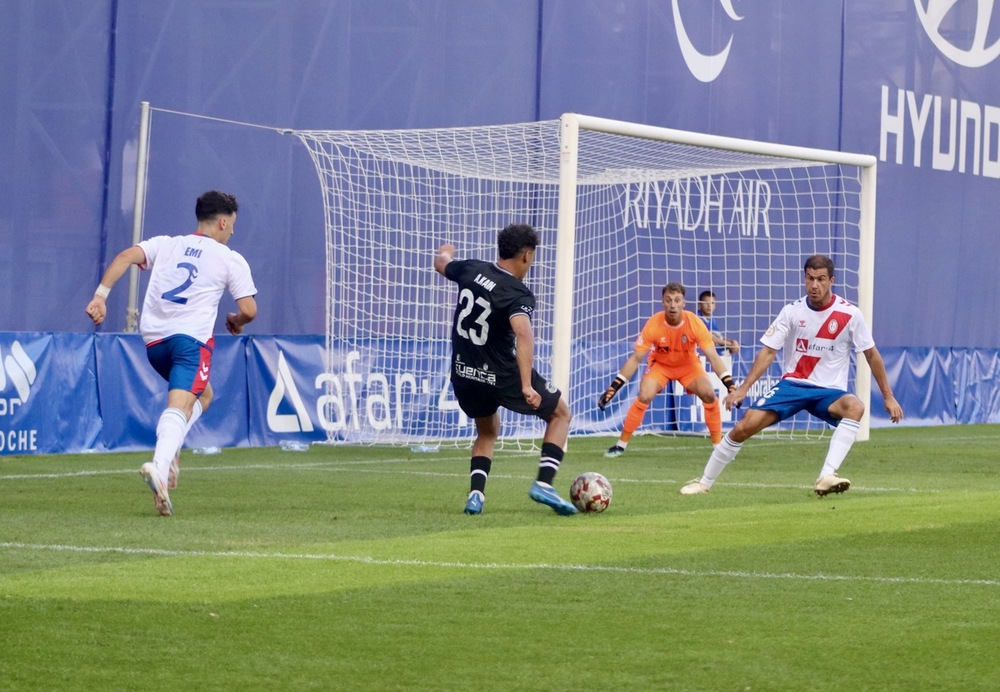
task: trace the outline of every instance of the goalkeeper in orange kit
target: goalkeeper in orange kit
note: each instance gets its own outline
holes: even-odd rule
[[[647,321],[635,343],[634,350],[622,366],[617,376],[598,401],[598,406],[602,411],[620,389],[634,374],[648,353],[648,366],[640,382],[638,394],[627,412],[620,438],[604,455],[610,457],[617,457],[624,453],[630,439],[641,423],[652,400],[672,380],[679,382],[689,392],[699,397],[704,404],[706,423],[714,445],[722,440],[721,408],[715,390],[696,352],[696,346],[704,353],[713,370],[730,392],[736,387],[730,373],[716,351],[712,337],[704,323],[697,315],[685,309],[685,287],[678,283],[669,283],[662,290],[663,311],[657,313]]]

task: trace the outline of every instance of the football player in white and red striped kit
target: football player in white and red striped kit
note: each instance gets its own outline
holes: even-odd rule
[[[167,406],[158,419],[153,459],[141,466],[140,473],[153,493],[154,505],[162,516],[172,516],[174,509],[168,490],[176,487],[179,452],[187,433],[213,400],[213,391],[209,380],[214,342],[213,332],[221,299],[227,290],[235,301],[237,310],[226,315],[226,329],[236,336],[257,316],[256,289],[247,261],[240,254],[228,247],[237,218],[238,204],[235,196],[211,189],[200,196],[195,203],[197,226],[194,234],[152,237],[122,251],[110,263],[93,298],[84,309],[96,325],[102,324],[107,314],[106,299],[112,287],[134,264],[150,272],[139,328],[147,349],[147,360],[168,384]]]
[[[762,345],[745,380],[726,396],[723,403],[729,409],[742,403],[752,385],[765,374],[780,350],[784,351],[783,375],[779,383],[754,402],[744,416],[713,450],[702,476],[681,488],[681,493],[687,495],[706,493],[728,464],[734,460],[746,440],[762,430],[805,410],[835,427],[829,448],[814,488],[818,496],[843,492],[850,488],[850,481],[836,474],[854,443],[865,408],[861,400],[847,390],[851,351],[863,353],[884,398],[886,410],[894,424],[902,419],[903,411],[893,394],[882,358],[872,338],[870,330],[858,308],[833,293],[834,263],[829,257],[815,254],[806,260],[804,269],[806,296],[784,307],[760,340]]]

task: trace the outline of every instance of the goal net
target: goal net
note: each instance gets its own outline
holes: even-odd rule
[[[874,158],[710,136],[569,114],[558,120],[498,126],[392,131],[292,131],[308,148],[323,186],[327,253],[327,354],[324,403],[330,442],[466,445],[476,432],[453,398],[449,381],[451,323],[456,301],[455,287],[431,268],[439,244],[452,241],[460,258],[496,259],[496,233],[509,223],[529,223],[539,231],[541,244],[526,282],[538,299],[533,319],[537,368],[564,392],[573,412],[572,434],[617,434],[639,383],[637,375],[602,413],[595,402],[626,359],[645,320],[661,308],[661,287],[672,281],[686,286],[689,310],[695,311],[699,292],[713,290],[723,333],[743,345],[731,364],[737,382],[746,374],[762,333],[785,304],[803,295],[803,261],[810,254],[830,254],[837,266],[835,291],[871,314],[871,255],[874,212]],[[669,386],[652,404],[639,432],[705,434],[702,406],[678,386]],[[502,412],[501,438],[514,445],[532,445],[545,426],[533,418]],[[778,427],[778,434],[822,432],[823,423],[799,415]],[[764,392],[780,375],[777,362],[750,395]],[[860,362],[857,393],[867,401],[869,377]],[[726,426],[740,415],[723,411]]]

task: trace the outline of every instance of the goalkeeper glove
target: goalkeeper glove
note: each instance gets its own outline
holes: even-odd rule
[[[727,388],[727,392],[732,392],[736,387],[733,379],[731,375],[727,374],[721,378],[722,384]]]
[[[598,401],[598,407],[603,411],[607,405],[626,382],[626,381],[621,375],[617,375],[609,387],[601,396]]]

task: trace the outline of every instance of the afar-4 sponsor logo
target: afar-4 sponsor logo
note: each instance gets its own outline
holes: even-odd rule
[[[415,399],[441,413],[457,413],[459,426],[467,424],[468,420],[452,396],[449,378],[442,372],[440,377],[430,377],[428,373],[400,372],[360,372],[360,351],[350,351],[345,354],[342,373],[320,372],[314,376],[313,400],[297,386],[285,355],[279,349],[274,386],[269,395],[266,413],[267,426],[273,433],[311,433],[318,427],[326,432],[349,434],[362,431],[404,430]]]

